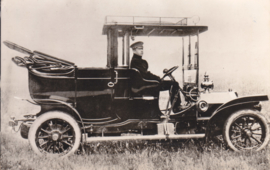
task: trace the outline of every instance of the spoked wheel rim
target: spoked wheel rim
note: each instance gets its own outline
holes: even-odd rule
[[[71,125],[71,124],[64,120],[56,118],[52,119],[50,119],[42,123],[38,128],[35,135],[36,136],[35,141],[36,145],[41,153],[54,154],[64,155],[70,152],[74,146],[76,140],[74,128]]]
[[[264,143],[265,137],[266,128],[262,120],[257,117],[248,115],[249,116],[243,116],[236,119],[231,125],[229,131],[229,136],[232,143],[238,150],[252,150],[257,149]]]

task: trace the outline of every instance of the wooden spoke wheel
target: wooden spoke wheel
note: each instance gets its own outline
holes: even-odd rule
[[[74,153],[78,148],[80,144],[81,138],[81,131],[78,124],[73,117],[65,113],[56,111],[45,113],[38,117],[32,125],[30,129],[28,138],[31,146],[34,151],[39,155],[48,154],[61,156],[67,156]]]
[[[257,111],[249,110],[243,110],[235,113],[230,116],[227,120],[224,125],[223,134],[225,141],[232,150],[236,151],[249,150],[253,150],[258,151],[262,149],[268,144],[269,140],[269,128],[266,120],[261,114],[256,112]]]

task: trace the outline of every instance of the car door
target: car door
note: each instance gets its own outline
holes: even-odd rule
[[[111,85],[113,76],[111,75],[112,70],[108,68],[78,68],[76,79],[76,107],[80,113],[83,118],[93,119],[108,118],[112,118],[116,116],[112,112],[112,99],[114,93],[114,89]]]

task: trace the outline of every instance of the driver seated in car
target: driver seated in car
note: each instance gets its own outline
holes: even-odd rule
[[[134,43],[129,47],[132,48],[134,54],[133,55],[131,62],[131,68],[134,68],[140,71],[141,76],[145,79],[150,80],[156,80],[160,82],[159,87],[158,87],[160,91],[170,90],[172,85],[172,92],[170,102],[172,103],[176,94],[178,92],[177,98],[173,108],[173,112],[178,112],[188,107],[184,106],[182,106],[181,103],[180,93],[178,93],[180,86],[179,88],[179,86],[178,82],[174,81],[164,80],[162,79],[158,76],[153,74],[149,71],[147,71],[148,69],[148,64],[146,60],[142,59],[143,53],[143,42],[139,41]]]

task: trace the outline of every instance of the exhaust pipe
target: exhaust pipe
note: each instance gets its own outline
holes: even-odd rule
[[[205,134],[188,134],[170,135],[154,135],[136,136],[114,136],[96,137],[87,137],[87,134],[83,134],[82,137],[83,142],[89,143],[92,142],[112,141],[116,141],[133,140],[159,140],[176,139],[189,139],[200,138],[204,138],[205,136]]]

